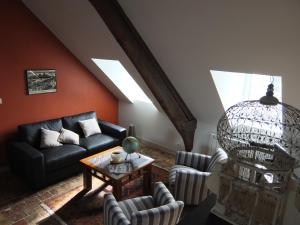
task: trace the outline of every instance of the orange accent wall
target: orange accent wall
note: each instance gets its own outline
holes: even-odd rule
[[[20,124],[55,118],[78,113],[95,110],[100,118],[116,123],[118,122],[118,101],[105,86],[100,83],[56,38],[19,0],[2,0],[0,10],[0,27],[1,31],[0,40],[0,97],[4,103],[0,105],[0,166],[7,163],[7,141],[11,134],[15,132],[18,125]],[[57,92],[53,93],[32,95],[27,95],[27,89],[25,74],[25,69],[56,69],[57,77]]]

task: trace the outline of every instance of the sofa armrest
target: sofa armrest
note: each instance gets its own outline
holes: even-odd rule
[[[209,172],[193,171],[181,170],[183,171],[177,171],[176,174],[175,184],[174,195],[176,200],[180,200],[184,202],[188,205],[197,205],[201,202],[206,199],[209,192],[206,183],[206,178],[212,174]]]
[[[37,188],[41,186],[45,176],[44,159],[44,155],[37,149],[26,142],[13,142],[10,149],[9,154],[10,162],[13,170],[17,173],[21,175],[33,188]]]
[[[182,165],[194,168],[195,169],[202,171],[206,171],[207,168],[211,158],[211,156],[201,154],[197,153],[187,152],[182,151],[178,151],[176,155],[176,164],[178,165]]]
[[[120,141],[121,142],[122,142],[124,138],[125,138],[127,134],[127,130],[124,128],[115,124],[106,121],[100,120],[98,120],[99,125],[103,133],[119,139]]]

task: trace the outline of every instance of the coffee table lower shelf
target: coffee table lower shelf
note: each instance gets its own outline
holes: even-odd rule
[[[113,193],[115,197],[118,201],[122,199],[122,187],[128,183],[142,176],[143,176],[143,189],[144,195],[149,195],[151,191],[151,172],[152,164],[150,164],[138,170],[136,170],[130,173],[125,175],[123,178],[115,180],[91,168],[87,168],[85,167],[83,171],[83,185],[85,190],[87,191],[92,189],[92,176],[95,177],[104,182],[103,188],[109,185],[113,186]]]

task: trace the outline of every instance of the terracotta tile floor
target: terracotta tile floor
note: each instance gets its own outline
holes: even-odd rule
[[[22,183],[16,176],[9,172],[0,174],[0,180],[5,181],[5,184],[0,184],[0,225],[11,225],[46,224],[42,221],[51,216],[52,212],[45,207],[45,203],[63,192],[64,193],[77,187],[82,183],[82,177],[80,174],[48,187],[37,192],[33,192]],[[168,171],[173,164],[174,166],[175,156],[167,153],[144,146],[142,146],[142,153],[155,159],[155,165]],[[61,224],[56,220],[50,221],[52,220],[47,219],[47,223],[52,225]],[[95,179],[93,182],[97,182]]]
[[[149,156],[155,159],[154,165],[167,170],[170,170],[171,168],[175,163],[175,155],[157,150],[150,148],[146,146],[142,146],[141,153],[145,155]]]

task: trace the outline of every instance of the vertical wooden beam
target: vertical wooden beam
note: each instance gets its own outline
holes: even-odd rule
[[[160,104],[163,109],[182,137],[184,142],[186,151],[190,151],[193,146],[193,140],[197,122],[196,120],[172,84],[139,34],[116,0],[90,0],[91,3],[102,18],[113,35],[132,62]]]

